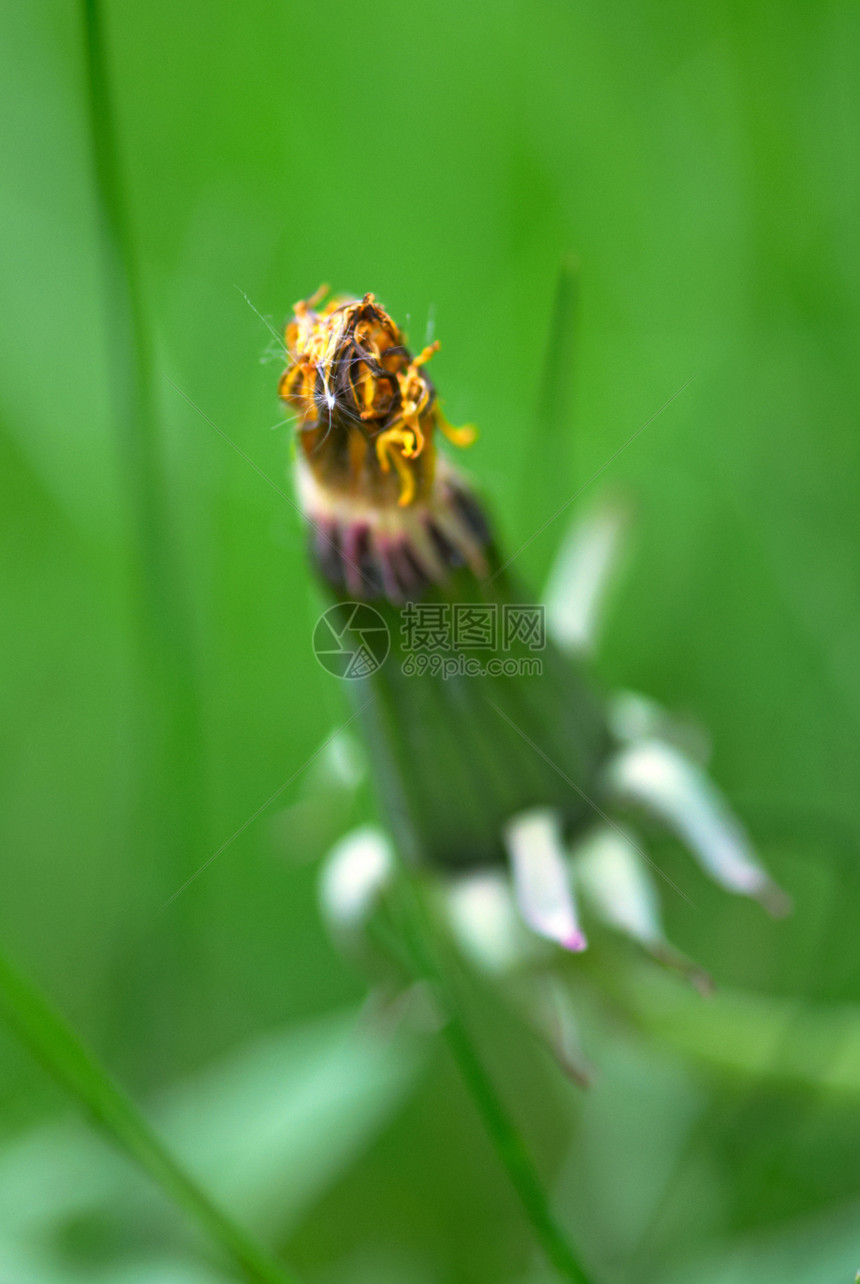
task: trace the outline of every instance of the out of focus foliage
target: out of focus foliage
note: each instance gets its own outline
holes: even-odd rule
[[[579,1004],[598,1083],[581,1096],[486,1003],[478,1026],[509,1099],[601,1284],[841,1284],[860,1266],[860,1010],[857,745],[860,722],[860,615],[857,595],[860,350],[856,235],[860,178],[860,10],[855,3],[527,2],[302,6],[265,0],[105,5],[118,140],[155,366],[157,449],[173,612],[163,648],[144,627],[129,458],[112,415],[108,352],[122,337],[105,309],[78,8],[67,0],[4,7],[0,86],[0,254],[5,326],[0,348],[2,664],[1,936],[223,1200],[316,1284],[536,1281],[528,1232],[452,1069],[433,1042],[356,1019],[364,984],[324,939],[315,905],[315,861],[345,826],[372,814],[367,787],[332,798],[320,759],[301,769],[347,712],[338,684],[317,666],[308,643],[318,604],[307,578],[299,518],[283,496],[290,427],[276,423],[277,346],[242,294],[279,328],[292,302],[321,283],[378,294],[420,345],[431,317],[444,346],[432,368],[452,422],[477,421],[483,434],[466,461],[491,497],[508,546],[528,540],[545,505],[538,412],[557,264],[572,249],[582,263],[573,378],[573,464],[561,498],[586,482],[688,379],[693,381],[595,481],[634,498],[637,538],[597,665],[606,684],[639,688],[710,728],[715,773],[797,906],[779,925],[712,889],[668,843],[654,853],[690,899],[666,898],[670,932],[725,991],[713,1005],[626,971],[629,960],[600,945],[583,961]],[[0,1275],[18,1283],[201,1284],[221,1279],[177,1216],[88,1133],[25,1053],[0,1030]],[[523,552],[519,568],[537,583],[562,532],[560,518]],[[597,997],[600,974],[613,978],[616,1007]],[[236,834],[175,901],[169,898]]]

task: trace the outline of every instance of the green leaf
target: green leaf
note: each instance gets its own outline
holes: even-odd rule
[[[421,1044],[405,1036],[381,1037],[361,1021],[360,1014],[351,1010],[311,1020],[301,1025],[257,1039],[179,1086],[156,1112],[166,1135],[192,1171],[206,1175],[215,1193],[256,1227],[284,1234],[350,1163],[403,1101],[421,1064]]]
[[[774,1081],[810,1085],[826,1091],[853,1096],[860,1094],[860,1005],[811,1003],[807,1000],[755,994],[737,990],[719,990],[707,999],[655,970],[635,969],[620,980],[617,975],[612,979],[613,995],[638,1024],[684,1053],[724,1072]]]
[[[278,1264],[220,1209],[184,1170],[132,1102],[119,1089],[102,1066],[35,987],[19,973],[0,954],[0,1014],[65,1089],[78,1101],[106,1134],[158,1184],[167,1196],[188,1214],[252,1284],[288,1284],[296,1279]]]
[[[419,1043],[407,1037],[380,1038],[360,1020],[358,1012],[349,1009],[255,1039],[173,1088],[152,1110],[160,1131],[191,1173],[202,1177],[224,1205],[243,1215],[255,1228],[283,1235],[339,1176],[402,1102],[421,1063]],[[64,1227],[82,1219],[106,1215],[133,1220],[138,1228],[149,1223],[151,1235],[163,1243],[166,1230],[163,1204],[141,1199],[137,1175],[95,1136],[67,1120],[35,1129],[0,1152],[0,1204],[4,1209],[4,1232],[17,1251],[55,1238]],[[191,1280],[199,1265],[186,1260],[183,1269]]]
[[[824,1210],[811,1216],[793,1220],[762,1232],[745,1235],[734,1240],[720,1242],[708,1253],[685,1259],[676,1269],[661,1270],[660,1284],[722,1284],[795,1284],[848,1284],[851,1270],[856,1270],[860,1205],[854,1200]]]

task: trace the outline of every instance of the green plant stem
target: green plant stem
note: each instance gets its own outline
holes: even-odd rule
[[[163,642],[173,622],[176,606],[170,551],[166,533],[165,502],[158,453],[152,387],[153,356],[142,304],[141,289],[119,169],[114,120],[106,62],[104,27],[99,0],[81,0],[84,30],[86,84],[105,287],[109,368],[115,428],[130,499],[145,626]],[[171,637],[174,649],[180,642],[181,635]]]
[[[395,844],[401,874],[397,884],[400,893],[391,906],[398,914],[399,941],[381,942],[407,970],[426,980],[435,993],[445,1015],[444,1036],[464,1082],[481,1117],[489,1137],[513,1185],[540,1245],[561,1276],[573,1284],[593,1284],[572,1245],[554,1218],[546,1194],[528,1150],[480,1056],[461,1011],[454,984],[450,981],[441,940],[421,888],[404,853],[418,852],[409,820],[409,809],[400,778],[391,759],[391,748],[399,746],[398,727],[390,698],[380,686],[376,702],[370,701],[362,708],[376,713],[376,720],[365,728],[372,737],[378,774],[385,772],[391,788],[385,804],[395,824]]]
[[[401,882],[405,885],[404,910],[406,943],[415,969],[435,990],[443,1008],[445,1019],[443,1037],[480,1115],[490,1139],[513,1185],[537,1239],[550,1261],[563,1278],[575,1284],[593,1284],[574,1248],[554,1217],[543,1185],[524,1141],[483,1062],[464,1019],[452,983],[447,979],[445,965],[438,960],[433,949],[434,928],[420,892],[408,870],[404,870]]]
[[[298,1284],[297,1278],[280,1266],[216,1205],[175,1160],[140,1113],[47,999],[0,954],[0,1013],[31,1053],[42,1062],[63,1088],[79,1102],[114,1143],[144,1170],[178,1206],[182,1207],[215,1244],[219,1245],[250,1284]]]
[[[548,1258],[564,1278],[579,1284],[589,1284],[589,1278],[567,1238],[552,1214],[545,1191],[521,1135],[514,1125],[478,1054],[463,1020],[449,1008],[444,1034],[448,1045],[483,1120],[485,1126],[517,1192],[525,1212]]]
[[[152,353],[143,313],[138,275],[118,166],[114,121],[106,64],[104,27],[99,0],[82,0],[87,100],[90,124],[109,334],[108,350],[116,430],[131,491],[136,533],[145,576],[146,590],[157,602],[159,563],[165,559],[161,485],[157,456],[152,401]]]
[[[85,83],[91,138],[104,283],[108,365],[113,423],[131,520],[134,596],[142,665],[151,685],[140,726],[154,725],[159,742],[152,746],[153,758],[171,764],[160,783],[162,813],[165,801],[172,805],[156,847],[168,853],[177,840],[190,850],[203,825],[198,771],[200,731],[199,703],[190,636],[168,522],[167,501],[159,451],[153,387],[154,363],[129,215],[122,182],[106,50],[104,17],[99,0],[81,0],[85,59]]]

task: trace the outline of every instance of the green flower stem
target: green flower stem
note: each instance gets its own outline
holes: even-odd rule
[[[401,876],[397,883],[402,895],[392,908],[400,910],[400,935],[409,959],[404,961],[409,970],[426,980],[435,992],[446,1017],[444,1037],[502,1163],[509,1176],[539,1243],[561,1276],[574,1284],[591,1284],[591,1279],[552,1213],[549,1202],[527,1148],[482,1061],[460,1009],[431,914],[418,881],[412,875],[411,858],[419,855],[420,847],[411,818],[407,787],[411,778],[430,783],[453,751],[451,738],[443,739],[408,777],[398,770],[398,762],[414,760],[418,751],[418,741],[405,742],[402,735],[404,723],[413,733],[432,731],[441,709],[443,723],[448,715],[449,685],[441,681],[429,688],[439,697],[434,707],[424,708],[408,703],[428,687],[411,679],[390,689],[384,681],[374,682],[373,697],[362,708],[365,731],[372,749],[378,781],[385,781],[385,807],[392,820]],[[471,816],[460,811],[457,815],[469,824]],[[493,832],[494,820],[480,827]],[[395,946],[393,952],[399,960],[403,951]],[[433,812],[423,814],[425,820],[433,821]],[[427,752],[426,742],[421,741],[421,750]],[[397,637],[396,621],[391,635]],[[517,736],[510,743],[517,749]],[[479,714],[485,711],[481,701]]]
[[[484,1064],[460,1010],[452,983],[447,979],[445,967],[433,947],[434,927],[421,892],[407,869],[401,880],[404,890],[402,905],[406,942],[415,971],[431,985],[441,1003],[445,1017],[443,1036],[483,1122],[490,1139],[518,1195],[525,1213],[543,1250],[560,1275],[573,1284],[593,1284],[574,1248],[554,1217],[545,1191],[525,1143]]]
[[[62,1017],[51,1006],[44,996],[0,954],[0,1014],[34,1056],[41,1061],[64,1089],[82,1105],[113,1142],[159,1185],[164,1193],[197,1223],[212,1242],[218,1245],[250,1284],[298,1284],[297,1278],[278,1264],[214,1203],[172,1156],[131,1101],[126,1097]]]

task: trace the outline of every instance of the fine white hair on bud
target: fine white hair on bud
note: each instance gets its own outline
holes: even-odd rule
[[[641,805],[660,820],[686,844],[709,875],[727,890],[757,899],[774,915],[788,910],[788,898],[773,882],[754,854],[745,832],[708,776],[675,748],[653,738],[627,747],[610,760],[606,772],[607,785],[619,801]]]
[[[445,911],[452,933],[464,955],[483,971],[493,974],[503,974],[514,971],[548,947],[527,930],[517,910],[508,879],[501,870],[485,869],[454,879],[445,889]]]
[[[320,904],[325,918],[334,931],[350,931],[360,928],[393,878],[395,868],[394,857],[389,839],[381,829],[371,826],[366,826],[353,831],[338,842],[328,855],[324,864],[319,885]]]
[[[602,825],[594,829],[575,846],[571,853],[575,884],[587,909],[606,923],[647,946],[652,946],[664,940],[658,896],[649,872],[631,836],[622,827]]]
[[[585,950],[587,942],[578,920],[567,857],[562,838],[559,815],[552,808],[536,808],[517,814],[504,825],[503,838],[512,868],[514,892],[519,909],[526,923],[537,933],[575,952]]]

